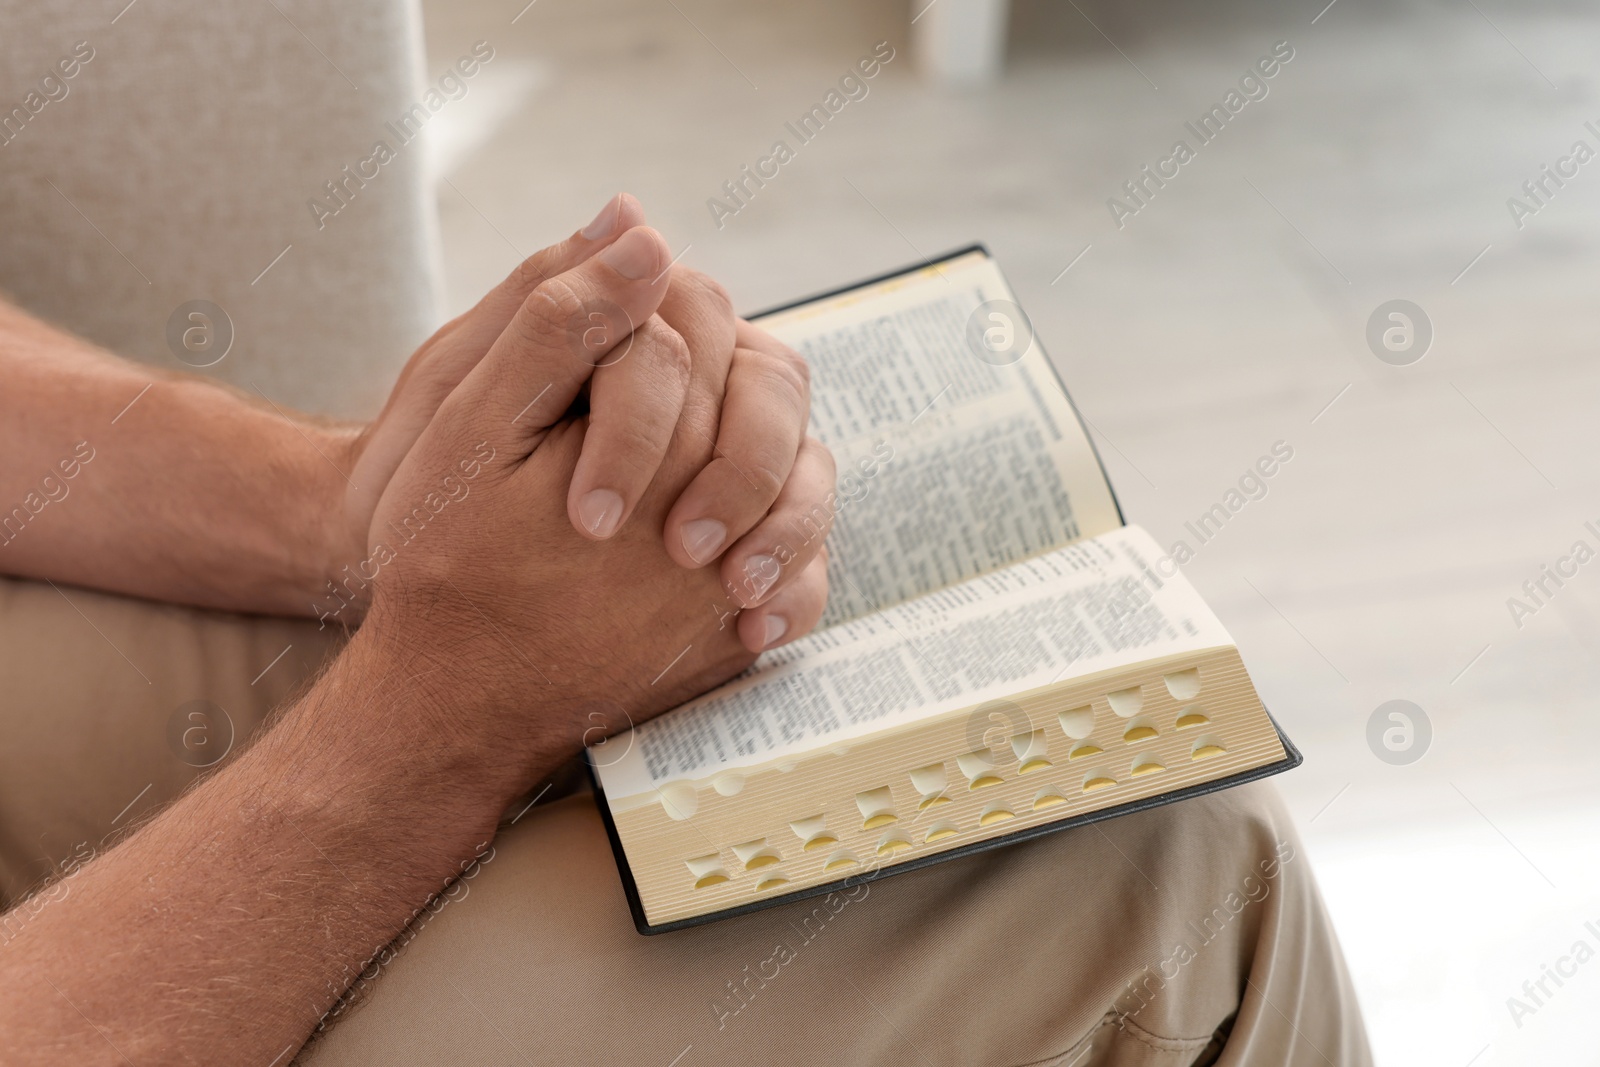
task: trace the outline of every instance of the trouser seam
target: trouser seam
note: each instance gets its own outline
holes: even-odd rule
[[[1127,1014],[1112,1009],[1106,1013],[1093,1029],[1061,1052],[1043,1059],[1015,1065],[1015,1067],[1076,1067],[1076,1060],[1066,1059],[1070,1054],[1091,1044],[1095,1036],[1108,1025],[1115,1025],[1154,1051],[1165,1052],[1197,1051],[1205,1048],[1216,1037],[1215,1032],[1202,1037],[1192,1038],[1176,1038],[1159,1035],[1143,1027]]]

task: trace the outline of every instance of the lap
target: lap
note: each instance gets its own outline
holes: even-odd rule
[[[408,934],[392,960],[368,973],[357,1003],[302,1055],[311,1067],[343,1067],[404,1061],[439,1062],[681,1062],[1027,1065],[1365,1062],[1364,1040],[1337,949],[1287,815],[1270,787],[1257,785],[1085,827],[802,902],[675,933],[644,937],[634,930],[593,797],[585,792],[533,811],[502,835],[470,883]]]
[[[600,817],[587,790],[530,809],[503,831],[481,863],[419,918],[362,980],[354,1002],[300,1055],[316,1067],[408,1062],[638,1061],[659,1063],[841,1061],[890,1064],[1091,1065],[1367,1063],[1364,1034],[1336,942],[1290,820],[1270,786],[1254,785],[1065,832],[818,898],[671,934],[643,937],[634,931]],[[84,848],[97,849],[182,790],[225,741],[241,742],[338,648],[339,635],[312,622],[233,616],[0,578],[0,892],[14,895]],[[206,733],[185,738],[191,709],[212,707]]]
[[[304,620],[259,618],[166,605],[74,588],[0,577],[0,907],[68,860],[102,848],[140,818],[173,798],[231,745],[241,744],[277,705],[337,649],[339,632]]]

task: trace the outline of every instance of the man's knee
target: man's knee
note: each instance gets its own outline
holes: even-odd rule
[[[1159,935],[1147,958],[1127,958],[1127,976],[1111,1007],[1115,1018],[1153,1033],[1192,1036],[1209,1021],[1219,1038],[1270,1051],[1276,1063],[1365,1063],[1369,1054],[1348,975],[1304,849],[1281,799],[1270,785],[1257,783],[1186,801],[1107,824],[1106,832],[1166,900],[1140,915]]]
[[[1236,937],[1251,937],[1262,913],[1293,905],[1311,879],[1294,825],[1276,790],[1269,784],[1253,783],[1169,805],[1110,825],[1107,830],[1130,855],[1141,853],[1151,859],[1157,882],[1183,915],[1185,927],[1212,941],[1230,929]]]
[[[1253,784],[1176,803],[1106,823],[1102,829],[1121,862],[1118,877],[1125,918],[1136,918],[1145,933],[1137,955],[1123,955],[1124,986],[1113,1002],[1115,1012],[1170,1028],[1182,1017],[1193,1018],[1196,1000],[1209,1004],[1203,1013],[1221,1022],[1234,1006],[1264,931],[1284,908],[1302,909],[1308,901],[1301,880],[1308,875],[1292,824],[1273,788]]]

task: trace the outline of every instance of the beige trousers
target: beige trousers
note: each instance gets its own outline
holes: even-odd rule
[[[594,801],[584,787],[532,807],[505,828],[468,878],[432,904],[398,942],[392,959],[357,978],[360,994],[300,1054],[311,1065],[630,1063],[675,1067],[712,1063],[826,1063],[934,1065],[1344,1065],[1370,1062],[1358,1007],[1305,853],[1274,790],[1260,783],[931,867],[825,897],[662,936],[635,933]],[[115,839],[119,830],[175,795],[229,744],[243,744],[268,711],[337,651],[337,637],[309,623],[230,616],[0,578],[0,894],[11,901],[67,859]]]

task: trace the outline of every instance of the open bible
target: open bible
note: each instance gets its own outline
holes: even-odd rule
[[[821,893],[1044,833],[1211,791],[1294,767],[1301,759],[1265,711],[1225,628],[1147,532],[1126,525],[1085,429],[993,259],[976,248],[765,314],[754,320],[802,354],[812,370],[812,431],[832,448],[840,465],[829,560],[830,603],[817,631],[769,654],[719,689],[588,749],[588,758],[636,926],[653,934]]]

